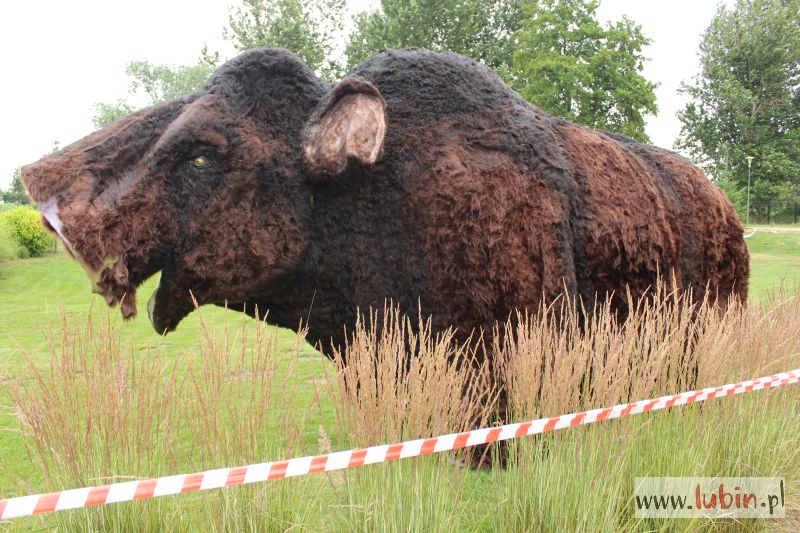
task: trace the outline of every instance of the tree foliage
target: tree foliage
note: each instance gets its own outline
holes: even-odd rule
[[[212,73],[216,65],[209,65],[202,62],[191,66],[172,66],[160,64],[153,64],[147,61],[133,61],[126,66],[126,75],[131,79],[130,91],[134,93],[140,91],[147,95],[152,103],[168,100],[190,93],[202,87]]]
[[[738,183],[734,180],[721,178],[714,181],[715,185],[721,190],[722,190],[729,199],[742,220],[745,220],[746,216],[746,189],[740,187]]]
[[[384,48],[422,47],[438,51],[452,51],[469,56],[492,67],[506,79],[510,80],[510,69],[514,45],[514,36],[519,26],[522,13],[519,0],[467,0],[455,2],[451,0],[421,0],[413,2],[406,0],[381,0],[380,9],[361,13],[355,18],[356,28],[351,35],[346,50],[348,68],[352,68],[377,51]]]
[[[295,0],[242,0],[241,5],[231,10],[223,34],[239,52],[262,46],[278,46],[293,50],[307,65],[324,78],[331,80],[341,75],[341,66],[333,58],[336,34],[342,31],[345,0],[313,0],[306,2]],[[143,96],[149,105],[190,93],[202,87],[208,78],[221,62],[219,53],[211,53],[205,46],[196,65],[176,66],[152,63],[148,61],[134,61],[127,64],[126,75],[131,79],[128,95],[113,103],[97,103],[94,107],[93,122],[96,128],[100,128],[134,111],[138,107],[130,102],[138,96]]]
[[[94,104],[94,111],[92,117],[92,122],[95,127],[99,129],[135,111],[135,108],[124,98],[120,98],[116,102],[112,103],[99,102]]]
[[[604,28],[595,19],[597,0],[461,0],[381,0],[379,9],[358,14],[345,50],[349,69],[380,49],[417,46],[439,51],[453,51],[477,59],[495,70],[527,99],[550,113],[594,127],[621,132],[641,140],[648,140],[644,130],[644,114],[656,112],[654,86],[641,75],[644,59],[641,49],[648,44],[639,27],[626,19]],[[344,0],[243,0],[230,11],[224,35],[240,51],[262,46],[282,46],[293,50],[309,66],[329,82],[340,77],[343,69],[335,57],[341,53],[335,42],[342,32],[346,13]],[[219,56],[210,56],[205,49],[197,65],[176,67],[140,61],[130,63],[125,71],[131,79],[129,97],[112,104],[96,104],[94,121],[97,128],[133,111],[130,95],[144,95],[153,103],[187,93],[200,87],[219,62]]]
[[[133,98],[144,97],[147,106],[190,93],[201,88],[219,64],[220,58],[218,53],[210,53],[206,47],[202,48],[197,64],[189,66],[174,66],[162,64],[155,64],[145,60],[128,62],[125,72],[130,80],[128,95],[112,103],[98,103],[94,105],[93,123],[97,128],[101,128],[118,119],[135,111],[139,107],[130,102]]]
[[[2,197],[4,203],[23,204],[30,204],[30,199],[27,194],[22,183],[21,176],[21,169],[17,168],[14,172],[11,182],[7,190],[0,190],[0,197]]]
[[[313,70],[323,77],[330,80],[339,76],[342,70],[341,65],[333,57],[336,37],[343,31],[345,0],[242,0],[242,5],[231,10],[227,26],[224,31],[224,36],[233,43],[237,50],[241,51],[264,46],[274,46],[292,49]]]
[[[740,188],[746,187],[748,175],[746,156],[752,156],[753,197],[761,201],[774,199],[795,200],[800,196],[800,0],[739,0],[731,9],[721,6],[704,35],[700,50],[701,70],[691,85],[684,85],[683,90],[691,100],[679,114],[683,126],[676,146],[685,150],[713,176],[736,182]]]
[[[650,42],[643,34],[640,26],[625,18],[604,28],[595,17],[599,2],[595,0],[539,0],[523,2],[524,18],[518,36],[518,49],[513,58],[513,70],[517,79],[516,86],[523,97],[549,113],[592,127],[606,129],[622,133],[642,141],[649,141],[645,132],[645,115],[657,113],[655,91],[656,85],[645,79],[642,74],[645,58],[642,51]]]

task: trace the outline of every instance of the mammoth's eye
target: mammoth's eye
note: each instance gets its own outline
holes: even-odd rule
[[[209,162],[207,158],[203,156],[196,156],[192,161],[193,166],[197,168],[203,168],[207,166]]]

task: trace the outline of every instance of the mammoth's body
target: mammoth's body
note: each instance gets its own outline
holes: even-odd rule
[[[505,320],[513,309],[534,308],[565,291],[588,301],[614,293],[614,305],[625,313],[625,292],[641,295],[662,275],[672,275],[680,289],[708,290],[724,305],[732,296],[747,297],[748,258],[739,221],[728,200],[696,167],[673,153],[553,118],[522,100],[490,70],[464,57],[418,50],[384,51],[369,59],[333,89],[319,80],[293,55],[280,49],[250,51],[222,66],[200,93],[136,113],[24,169],[25,184],[37,202],[56,205],[45,213],[112,304],[123,300],[123,313],[131,316],[134,288],[161,269],[162,282],[152,301],[151,318],[158,331],[173,329],[191,309],[190,289],[201,302],[270,310],[270,321],[292,328],[308,316],[311,340],[341,342],[345,326],[352,326],[357,311],[391,299],[413,314],[418,307],[440,327],[454,326],[464,333]]]

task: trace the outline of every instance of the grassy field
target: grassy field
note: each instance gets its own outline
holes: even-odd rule
[[[417,368],[400,389],[396,380],[387,378],[372,392],[354,391],[334,368],[293,332],[263,326],[236,313],[208,307],[188,318],[176,332],[162,339],[154,334],[145,316],[125,323],[88,289],[88,282],[79,266],[61,254],[0,265],[0,497],[269,460],[428,435],[463,425],[470,406],[457,404],[461,376],[447,374],[448,343],[431,338],[417,340],[432,366]],[[452,466],[446,457],[432,457],[333,474],[55,515],[0,524],[0,528],[21,529],[207,530],[211,529],[415,531],[640,530],[797,530],[800,524],[797,485],[800,480],[800,395],[793,389],[724,400],[705,406],[651,414],[514,443],[510,468],[479,473]],[[675,376],[665,371],[689,338],[699,337],[700,386],[800,366],[800,295],[772,304],[767,298],[782,285],[793,288],[800,280],[800,232],[768,233],[765,229],[748,241],[751,252],[751,308],[721,319],[709,318],[702,331],[691,331],[680,316],[645,315],[640,327],[599,330],[586,339],[577,330],[558,333],[533,323],[519,346],[504,348],[507,382],[514,382],[511,403],[519,418],[551,415],[623,400],[619,384],[633,384],[632,400],[676,391]],[[645,475],[781,475],[787,478],[791,509],[789,521],[756,522],[648,521],[632,517],[632,479]],[[392,361],[396,343],[380,345],[367,332],[348,359],[363,376],[380,375],[374,360]],[[607,357],[592,370],[608,374],[607,387],[580,390],[587,370],[577,371],[599,351]],[[551,376],[538,375],[527,367],[532,345],[542,354],[560,354]],[[139,290],[144,301],[157,283],[153,279]],[[550,391],[543,402],[530,402],[538,390]],[[605,368],[614,360],[609,354],[618,354],[616,370]]]
[[[777,286],[783,284],[788,288],[797,287],[800,282],[800,227],[794,227],[788,226],[780,227],[756,226],[757,233],[747,241],[751,257],[751,275],[750,280],[751,296],[755,298],[762,298]]]

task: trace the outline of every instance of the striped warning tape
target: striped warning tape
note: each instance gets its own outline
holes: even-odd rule
[[[202,472],[161,477],[12,498],[0,501],[0,520],[65,510],[137,500],[304,475],[325,471],[332,471],[452,450],[510,439],[652,411],[763,389],[800,383],[800,369],[742,382],[598,409],[430,438],[332,453]]]

